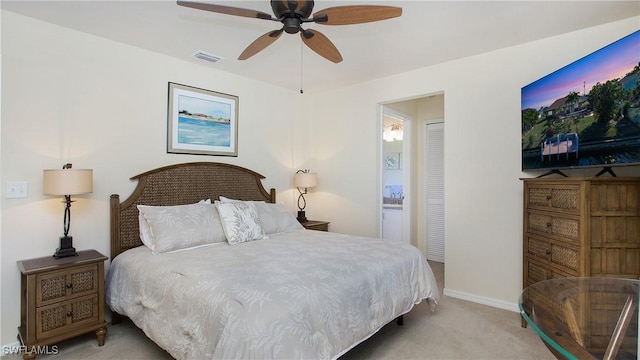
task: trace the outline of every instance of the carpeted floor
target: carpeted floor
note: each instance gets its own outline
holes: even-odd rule
[[[545,359],[555,359],[531,328],[521,328],[519,314],[512,312],[453,298],[444,295],[433,313],[426,303],[417,304],[404,318],[404,326],[398,326],[393,322],[382,328],[379,332],[344,355],[341,359],[345,360],[358,359]],[[168,354],[158,347],[127,319],[121,324],[114,326],[109,324],[105,345],[100,348],[93,334],[89,334],[58,344],[59,355],[40,355],[37,359],[110,359],[173,359]],[[443,288],[444,268],[441,263],[431,263],[441,289]],[[22,355],[10,355],[1,357],[2,360],[20,360]]]

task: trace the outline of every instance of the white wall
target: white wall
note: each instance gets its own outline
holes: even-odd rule
[[[130,177],[159,166],[188,161],[219,161],[247,167],[265,176],[264,187],[278,189],[278,200],[294,211],[293,174],[305,158],[292,156],[305,153],[295,146],[307,142],[300,134],[308,133],[299,115],[305,108],[290,102],[291,97],[300,97],[298,93],[215,70],[215,64],[196,65],[3,11],[2,16],[2,120],[1,157],[2,181],[28,181],[28,197],[24,199],[2,199],[1,258],[1,344],[15,343],[20,316],[20,275],[15,261],[42,256],[51,256],[58,246],[58,237],[62,235],[63,206],[60,198],[42,196],[42,169],[61,167],[65,162],[72,162],[75,168],[92,168],[94,172],[94,192],[86,196],[77,196],[72,206],[71,234],[74,238],[74,245],[78,250],[94,248],[109,256],[109,195],[117,192],[125,199],[135,187]],[[175,82],[239,96],[239,154],[237,158],[166,154],[167,92],[168,82]]]
[[[312,200],[314,206],[331,224],[332,231],[374,236],[378,223],[375,193],[379,184],[375,183],[379,149],[377,134],[378,104],[435,93],[444,93],[445,141],[445,234],[446,262],[445,281],[447,294],[514,310],[522,285],[522,187],[519,178],[536,176],[540,173],[523,174],[520,167],[520,93],[521,87],[638,29],[638,17],[442,64],[321,94],[314,94],[312,127],[314,132],[311,154],[318,172],[326,179],[321,185],[325,193]],[[617,175],[640,176],[640,167],[616,168]],[[583,170],[584,175],[593,175],[598,169]],[[331,118],[318,115],[331,112]],[[419,174],[422,170],[416,167],[413,172]],[[577,170],[569,175],[580,175]]]

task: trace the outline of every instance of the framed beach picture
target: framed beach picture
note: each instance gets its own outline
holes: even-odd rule
[[[237,156],[238,122],[238,97],[230,95],[169,82],[167,153],[174,153],[231,156]]]

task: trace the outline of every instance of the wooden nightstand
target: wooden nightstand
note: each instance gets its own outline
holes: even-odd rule
[[[325,221],[321,221],[307,220],[309,221],[301,222],[301,224],[305,229],[312,230],[324,231],[327,232],[328,230],[328,225],[330,222]]]
[[[20,342],[28,348],[23,356],[24,360],[35,359],[38,349],[31,348],[51,345],[95,330],[99,346],[104,345],[105,337],[107,331],[104,316],[104,261],[109,258],[94,250],[78,251],[78,256],[56,259],[51,256],[19,261],[18,266],[21,272],[21,324],[18,329]]]

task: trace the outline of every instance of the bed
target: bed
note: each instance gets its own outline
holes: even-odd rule
[[[111,262],[106,282],[106,300],[113,312],[114,323],[125,315],[153,341],[176,359],[294,359],[335,359],[374,334],[381,328],[409,311],[419,302],[428,301],[432,307],[437,303],[440,293],[428,263],[416,247],[397,241],[353,236],[304,229],[290,212],[276,202],[276,190],[266,191],[262,184],[263,176],[251,170],[233,165],[210,162],[197,162],[172,165],[152,170],[133,177],[138,183],[132,194],[122,202],[118,193],[111,196]]]

